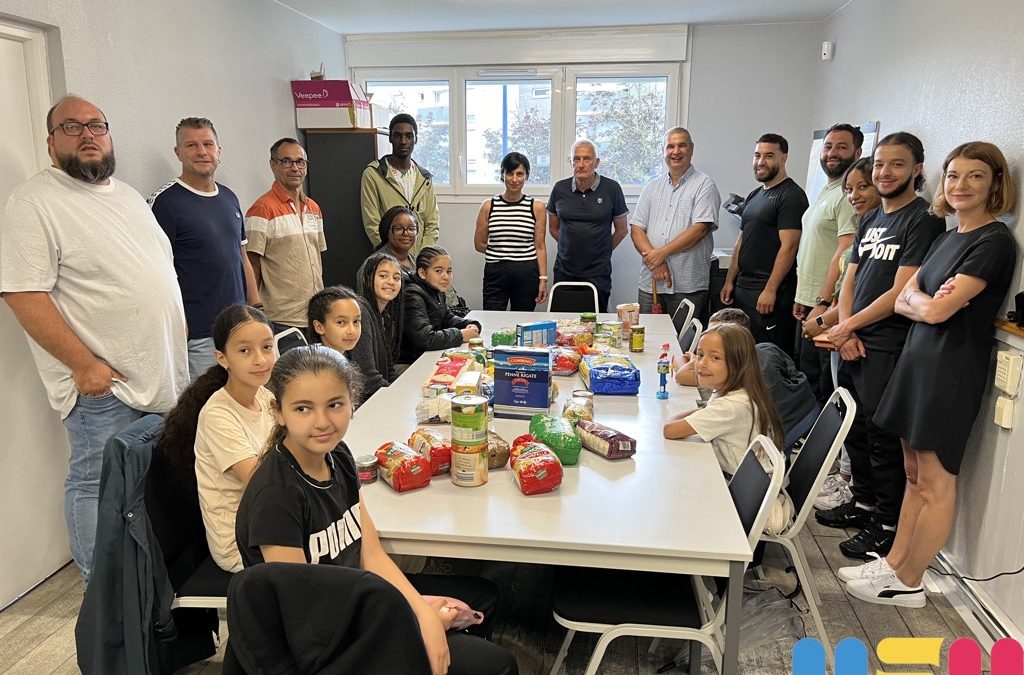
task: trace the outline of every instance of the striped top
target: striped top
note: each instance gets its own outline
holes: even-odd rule
[[[535,243],[535,232],[536,218],[533,210],[534,198],[524,195],[518,202],[508,202],[500,194],[491,199],[491,205],[488,217],[488,236],[485,257],[486,262],[513,261],[531,261],[537,258]]]

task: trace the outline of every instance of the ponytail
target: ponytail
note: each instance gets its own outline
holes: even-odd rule
[[[195,475],[195,452],[194,448],[199,415],[202,408],[214,393],[226,385],[228,378],[228,371],[216,363],[192,383],[181,396],[175,406],[167,415],[159,443],[160,452],[156,453],[167,474],[187,495],[197,495],[197,483]]]

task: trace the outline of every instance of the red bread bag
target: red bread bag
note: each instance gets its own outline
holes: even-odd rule
[[[516,439],[517,443],[511,454],[511,465],[514,481],[524,495],[530,495],[546,493],[555,490],[562,482],[563,471],[561,462],[552,450],[542,443],[534,441],[521,443],[522,436]]]
[[[430,462],[425,458],[405,444],[398,442],[387,442],[378,448],[375,453],[381,477],[397,492],[402,492],[426,486],[430,483],[432,474]]]

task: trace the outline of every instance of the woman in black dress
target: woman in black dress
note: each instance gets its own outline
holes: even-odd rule
[[[938,236],[924,262],[896,300],[895,311],[914,321],[899,361],[874,417],[877,424],[901,435],[908,482],[894,544],[888,556],[858,567],[840,570],[852,596],[871,602],[912,607],[924,607],[923,574],[948,537],[955,517],[956,478],[988,378],[994,319],[1008,291],[1016,261],[1016,243],[1007,226],[995,219],[1015,207],[1016,195],[1007,164],[999,149],[988,142],[970,142],[953,149],[943,164],[943,180],[931,208],[940,217],[956,213],[958,227]]]

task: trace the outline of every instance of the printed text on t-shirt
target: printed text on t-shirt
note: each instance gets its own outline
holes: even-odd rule
[[[890,261],[894,259],[901,247],[900,243],[885,244],[886,241],[894,238],[894,236],[885,237],[881,236],[887,231],[888,227],[874,227],[867,230],[859,246],[858,253],[859,257],[864,258],[868,252],[870,258]]]
[[[331,524],[325,529],[310,535],[308,548],[311,563],[316,564],[326,555],[332,560],[338,557],[341,552],[361,538],[361,531],[359,509],[359,504],[355,504],[345,512],[342,518]]]

